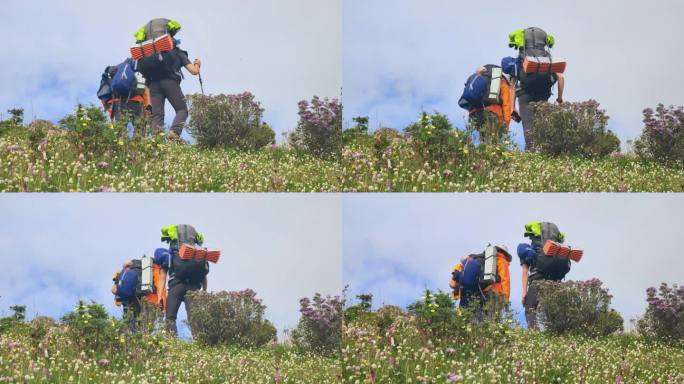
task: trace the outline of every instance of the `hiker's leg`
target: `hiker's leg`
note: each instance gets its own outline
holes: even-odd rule
[[[529,94],[523,94],[518,97],[519,109],[519,113],[522,121],[524,138],[525,140],[525,151],[531,151],[533,147],[533,144],[531,136],[531,132],[533,128],[534,122],[534,116],[532,110],[530,106],[531,98]]]
[[[133,101],[128,102],[128,108],[132,121],[134,129],[133,136],[138,135],[144,137],[143,114],[143,107],[141,102]]]
[[[189,292],[196,291],[199,289],[196,287],[188,287],[188,288],[185,295],[184,300],[188,323],[189,323],[191,318],[192,312],[192,300],[188,297],[187,293]]]
[[[152,133],[157,136],[163,131],[164,125],[164,110],[166,97],[162,88],[161,81],[154,81],[149,84],[150,97],[150,101],[152,109],[152,116],[151,125]]]
[[[181,135],[183,129],[188,116],[188,109],[185,97],[180,86],[180,81],[169,79],[164,79],[162,82],[164,88],[164,92],[174,109],[176,114],[173,120],[170,130],[179,136]]]
[[[469,116],[469,124],[474,130],[478,132],[479,136],[480,143],[482,143],[485,135],[482,131],[482,127],[484,122],[484,110],[478,110],[480,111],[472,112]]]
[[[167,294],[166,321],[167,329],[174,337],[177,333],[177,327],[176,322],[177,316],[184,294],[184,284],[179,283],[169,287]]]
[[[530,284],[528,287],[527,295],[526,295],[524,304],[526,320],[527,321],[528,329],[538,329],[537,320],[537,312],[538,300],[537,289],[536,284]]]

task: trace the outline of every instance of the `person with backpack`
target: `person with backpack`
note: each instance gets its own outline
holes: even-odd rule
[[[452,275],[448,285],[452,290],[452,296],[455,300],[459,300],[459,306],[463,308],[469,308],[472,302],[476,302],[478,306],[475,313],[478,321],[482,321],[484,304],[495,298],[508,302],[510,297],[510,273],[509,268],[512,258],[505,246],[496,246],[488,245],[482,253],[469,255],[462,258],[452,271]]]
[[[152,258],[144,256],[140,259],[129,260],[124,263],[121,271],[115,273],[113,278],[114,284],[112,288],[112,292],[115,296],[115,304],[118,306],[123,306],[124,317],[128,322],[129,330],[134,334],[137,329],[137,322],[142,309],[141,302],[146,301],[155,305],[163,311],[166,300],[166,292],[159,274],[160,266],[153,264]]]
[[[545,255],[544,244],[549,240],[561,244],[565,241],[565,236],[554,223],[546,222],[530,222],[525,225],[524,236],[530,239],[530,244],[522,243],[518,245],[517,252],[522,268],[522,303],[524,307],[527,324],[529,329],[538,329],[537,322],[538,292],[538,282],[543,280],[562,281],[571,268],[570,258],[559,255]]]
[[[550,48],[554,47],[555,39],[540,28],[532,27],[521,29],[509,34],[509,46],[519,50],[518,58],[506,57],[502,59],[502,67],[505,72],[512,77],[511,86],[516,91],[511,94],[512,117],[517,121],[522,121],[525,144],[525,150],[532,150],[534,145],[531,135],[534,125],[534,114],[530,104],[536,102],[547,102],[551,96],[553,86],[558,83],[558,94],[556,100],[559,104],[563,102],[563,96],[565,81],[563,73],[550,71],[526,73],[522,68],[526,57],[551,58]],[[517,98],[519,108],[519,112],[515,108]]]
[[[478,68],[466,81],[463,93],[459,101],[459,106],[469,111],[469,121],[480,133],[482,142],[498,142],[506,132],[510,123],[511,117],[510,76],[502,72],[501,67],[493,64],[488,64]],[[495,137],[486,137],[492,133]],[[490,129],[482,129],[486,127]]]
[[[204,236],[191,225],[184,224],[166,226],[162,228],[162,234],[161,241],[169,243],[169,248],[159,248],[154,251],[154,262],[162,267],[162,282],[169,276],[166,306],[166,317],[167,329],[171,334],[176,335],[177,331],[176,319],[181,303],[184,303],[188,317],[190,317],[192,304],[186,297],[187,293],[201,289],[207,291],[209,267],[208,261],[192,259],[186,261],[180,257],[179,251],[182,244],[193,246],[203,244]]]
[[[135,128],[134,133],[145,137],[147,134],[147,121],[151,114],[151,108],[149,91],[145,84],[145,79],[140,73],[135,71],[136,62],[129,58],[119,64],[106,67],[101,77],[101,82],[97,94],[105,110],[112,121],[119,121],[132,122]]]
[[[150,92],[152,115],[152,128],[153,134],[157,134],[163,130],[165,111],[165,103],[168,98],[176,114],[174,118],[167,137],[172,140],[179,140],[189,113],[186,99],[180,85],[183,75],[180,69],[184,68],[193,75],[200,75],[201,60],[195,59],[192,63],[189,59],[187,51],[181,50],[178,46],[181,41],[173,38],[172,49],[162,52],[156,52],[138,59],[138,70],[145,76]],[[181,28],[178,21],[161,18],[152,20],[138,30],[135,36],[137,44],[142,44],[146,41],[155,40],[168,34],[172,38]]]

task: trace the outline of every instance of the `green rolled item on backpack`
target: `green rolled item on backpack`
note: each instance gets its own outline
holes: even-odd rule
[[[525,29],[519,29],[509,34],[509,42],[508,46],[516,49],[520,49],[525,47]],[[547,47],[552,48],[555,44],[555,38],[551,35],[547,33],[546,41]]]
[[[173,35],[178,32],[181,28],[181,24],[176,20],[169,20],[169,22],[167,24],[167,28],[170,34],[171,33]]]
[[[525,228],[524,237],[542,237],[542,222],[530,222],[525,224]],[[565,237],[563,233],[559,231],[559,241],[562,243]]]
[[[137,43],[143,42],[145,39],[145,26],[141,27],[135,32],[134,36],[136,40]]]

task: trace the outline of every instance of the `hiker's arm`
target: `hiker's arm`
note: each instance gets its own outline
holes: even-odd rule
[[[159,268],[159,275],[161,283],[161,292],[159,292],[157,296],[158,298],[158,303],[162,301],[163,299],[163,293],[166,288],[166,281],[167,273],[163,268]]]
[[[207,291],[208,284],[208,280],[206,276],[205,276],[202,282],[202,289],[205,291]]]
[[[510,103],[512,111],[517,111],[516,104],[515,106],[516,100],[517,79],[513,77],[511,79],[509,90],[510,88],[510,97],[511,103]]]
[[[459,286],[458,285],[454,279],[452,279],[454,278],[450,279],[449,284],[449,286],[451,289],[455,289]]]
[[[200,72],[201,62],[199,59],[195,59],[194,62],[189,64],[185,65],[185,67],[188,71],[190,73],[193,75],[198,75]]]
[[[525,264],[523,264],[522,267],[522,301],[524,306],[525,298],[527,293],[528,281],[528,271],[529,267]]]
[[[557,102],[562,104],[563,100],[564,82],[564,75],[561,73],[557,73],[558,87],[558,93]]]

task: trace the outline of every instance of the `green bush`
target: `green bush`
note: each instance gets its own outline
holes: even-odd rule
[[[187,296],[191,303],[190,313],[186,322],[190,328],[194,340],[204,345],[235,345],[245,347],[258,347],[276,339],[276,328],[268,321],[263,318],[266,307],[261,300],[256,298],[256,294],[253,290],[248,289],[241,291],[223,291],[216,293],[210,293],[203,291],[197,291],[189,292]]]
[[[79,153],[90,159],[100,157],[104,155],[111,156],[115,156],[124,153],[126,144],[128,140],[127,135],[127,127],[122,123],[109,123],[108,119],[100,108],[93,105],[85,106],[79,104],[74,113],[67,116],[60,120],[60,126],[68,132],[71,143],[78,148]]]
[[[684,341],[684,286],[679,286],[675,284],[671,287],[663,282],[657,291],[655,287],[651,287],[647,289],[647,300],[648,306],[644,315],[637,323],[637,328],[639,332],[649,338],[665,341]]]
[[[554,104],[543,102],[530,104],[534,114],[534,128],[530,133],[535,151],[554,156],[565,155],[577,155],[588,158],[603,157],[620,150],[620,142],[616,135],[606,128],[609,117],[605,114],[605,110],[599,109],[599,103],[593,100],[583,102]]]
[[[310,103],[305,100],[301,100],[298,104],[299,109],[298,113],[299,117],[298,125],[288,138],[290,145],[298,150],[310,153],[320,158],[329,159],[339,159],[341,155],[342,145],[342,104],[339,100],[335,99],[330,100],[326,98],[322,99],[314,95]]]
[[[684,161],[684,106],[680,106],[676,107],[672,106],[666,107],[662,104],[658,104],[655,111],[649,107],[643,111],[643,117],[644,127],[641,136],[635,141],[634,146],[635,151],[640,157],[666,164],[671,164]]]
[[[422,154],[423,160],[441,161],[458,160],[463,160],[474,148],[471,135],[471,131],[464,132],[454,129],[447,116],[437,112],[430,114],[423,112],[419,121],[412,124],[405,128],[406,135],[413,139],[414,144],[418,153]]]
[[[368,124],[369,118],[366,116],[359,116],[352,119],[356,124],[352,127],[347,129],[342,132],[342,139],[343,145],[348,145],[356,142],[363,141],[370,141],[371,137],[368,132]]]
[[[62,323],[66,326],[66,332],[68,337],[75,346],[81,351],[94,352],[114,351],[120,348],[121,336],[125,331],[125,323],[114,318],[110,317],[103,305],[93,302],[87,304],[83,301],[79,301],[74,310],[68,313],[61,318]]]
[[[606,336],[623,328],[623,320],[620,314],[610,308],[611,296],[606,288],[602,288],[602,282],[596,279],[585,281],[568,281],[564,282],[546,281],[540,281],[538,291],[539,302],[538,315],[545,332],[558,335],[569,334],[574,334],[590,336]]]
[[[196,94],[187,96],[190,102],[190,118],[188,126],[188,130],[201,146],[212,148],[217,147],[229,147],[247,150],[258,149],[274,142],[275,134],[267,124],[262,123],[263,109],[260,103],[255,100],[255,96],[248,92],[235,95],[229,95],[221,94],[213,96]]]
[[[0,335],[9,331],[16,327],[23,325],[25,321],[25,317],[26,305],[14,305],[9,308],[13,311],[13,314],[6,317],[0,318]]]

